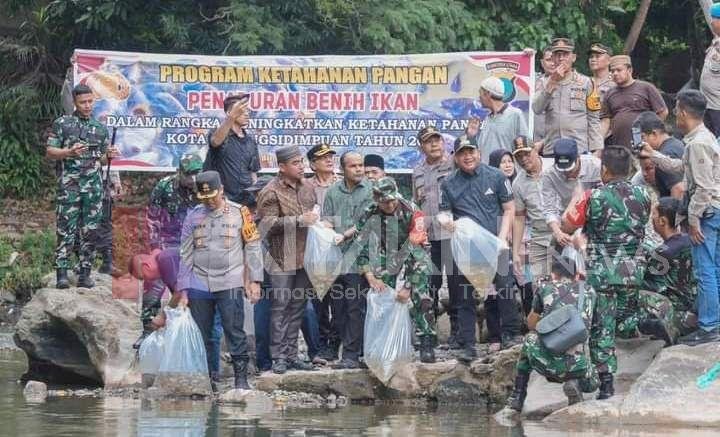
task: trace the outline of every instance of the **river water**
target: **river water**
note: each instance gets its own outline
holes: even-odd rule
[[[527,422],[511,427],[500,426],[486,412],[475,407],[442,406],[426,407],[413,407],[394,405],[369,406],[356,405],[335,409],[291,409],[253,412],[251,407],[219,405],[208,401],[153,401],[122,398],[51,398],[43,403],[35,404],[26,402],[22,393],[22,384],[17,381],[27,367],[23,352],[13,348],[10,334],[0,332],[0,436],[140,436],[144,437],[179,436],[299,436],[312,435],[361,436],[532,436],[545,437],[563,435],[583,436],[674,435],[673,431],[651,430],[601,430],[577,429],[573,431],[550,429],[538,422]],[[683,435],[718,435],[704,433],[682,432]]]

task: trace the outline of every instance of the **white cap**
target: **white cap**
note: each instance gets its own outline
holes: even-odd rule
[[[494,76],[490,76],[481,81],[481,89],[485,90],[491,94],[494,97],[498,99],[502,99],[505,93],[505,87],[502,80]]]

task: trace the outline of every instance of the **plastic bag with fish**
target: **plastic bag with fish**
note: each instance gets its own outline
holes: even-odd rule
[[[397,291],[387,286],[383,292],[369,291],[367,297],[367,309],[364,328],[364,355],[365,361],[370,371],[385,385],[399,369],[413,361],[414,355],[412,344],[413,323],[410,317],[408,304],[396,301]]]
[[[451,238],[451,243],[453,258],[460,271],[472,285],[480,296],[492,285],[497,269],[498,257],[503,244],[497,237],[469,218],[465,217],[455,221],[455,229]]]
[[[343,253],[334,241],[337,235],[333,230],[321,225],[317,224],[310,227],[308,230],[304,261],[304,267],[308,276],[314,287],[318,297],[321,301],[338,276],[342,265]]]
[[[208,372],[205,347],[201,332],[190,314],[190,310],[186,307],[170,308],[165,306],[166,324],[164,340],[165,352],[160,363],[158,374],[167,373],[199,373],[207,376]]]
[[[139,363],[141,374],[157,375],[164,352],[164,343],[165,329],[163,328],[153,332],[144,339],[141,344],[138,352],[139,354]]]

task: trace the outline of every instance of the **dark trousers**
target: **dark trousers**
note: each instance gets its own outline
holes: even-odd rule
[[[273,360],[284,359],[293,361],[298,359],[298,337],[311,284],[304,269],[297,270],[270,275],[271,285],[270,299],[271,305],[270,310],[271,314],[270,321],[271,328],[270,343],[270,351]]]
[[[439,291],[442,285],[443,273],[443,268],[448,279],[447,284],[449,289],[451,285],[451,277],[453,273],[453,264],[452,251],[450,239],[431,241],[431,259],[435,270],[430,278],[430,289],[433,298],[436,320],[438,315],[439,297]],[[451,304],[447,310],[450,321],[451,335],[457,335],[458,324],[457,319],[457,311]]]
[[[320,335],[318,319],[312,300],[307,300],[302,319],[301,329],[307,348],[309,360],[311,360],[319,353],[320,345]]]
[[[367,281],[358,274],[347,274],[339,276],[329,292],[333,313],[333,317],[337,317],[337,325],[340,331],[342,346],[342,358],[357,361],[363,352],[363,339],[366,308],[366,296],[368,288]]]
[[[312,301],[314,305],[319,327],[319,343],[321,348],[330,347],[337,347],[341,341],[341,329],[338,325],[338,318],[332,309],[332,303],[331,292],[325,294],[322,300],[315,298]]]
[[[512,272],[512,268],[509,252],[503,252],[499,258],[498,271],[494,279],[494,285],[498,295],[487,296],[485,303],[485,315],[489,334],[488,339],[490,343],[500,342],[503,334],[506,336],[514,336],[520,334],[521,322],[520,314],[516,299],[515,281]]]
[[[476,342],[477,308],[477,302],[474,295],[474,288],[461,272],[453,261],[453,276],[448,278],[449,283],[449,295],[451,307],[455,309],[456,314],[457,328],[456,338],[461,345],[465,347],[474,347]]]
[[[716,136],[720,136],[720,110],[707,109],[705,112],[704,121],[705,126]]]
[[[211,293],[191,289],[188,293],[189,307],[192,315],[202,334],[206,349],[209,369],[215,368],[211,354],[216,346],[213,342],[213,332],[215,324],[216,311],[220,313],[220,319],[229,351],[234,361],[248,361],[246,333],[244,331],[244,293],[242,288],[235,288]]]

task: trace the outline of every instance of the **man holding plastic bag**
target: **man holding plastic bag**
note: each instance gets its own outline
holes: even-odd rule
[[[442,184],[441,211],[441,225],[453,233],[454,246],[453,251],[454,264],[453,273],[456,286],[450,288],[451,305],[457,309],[460,339],[463,349],[458,358],[467,363],[478,357],[475,347],[477,318],[474,290],[482,294],[492,281],[497,282],[499,278],[488,266],[496,265],[499,275],[510,275],[508,242],[515,212],[512,189],[509,180],[500,170],[481,163],[480,154],[476,144],[462,136],[455,141],[454,154],[456,169]],[[519,334],[519,315],[514,300],[501,295],[498,301],[501,318],[510,318],[503,323],[509,326],[514,317]],[[481,236],[476,232],[468,232],[469,241],[463,242],[456,232],[465,233],[469,227],[463,223],[457,224],[452,219],[464,219],[473,221],[467,225],[479,225],[480,230],[486,229],[488,236]],[[470,249],[462,252],[471,255],[479,251],[483,256],[463,256],[455,247]]]
[[[206,349],[209,345],[215,312],[219,312],[229,351],[233,361],[235,388],[250,389],[247,380],[247,368],[248,358],[246,335],[243,328],[244,324],[243,291],[254,304],[260,297],[260,285],[263,279],[263,265],[259,232],[247,207],[229,201],[225,197],[219,174],[214,171],[205,171],[196,176],[196,196],[203,203],[190,211],[183,224],[179,284],[179,288],[187,293],[192,316],[200,329]],[[218,374],[212,376],[213,383],[218,382]]]
[[[386,292],[387,288],[395,289],[400,271],[404,268],[404,279],[399,282],[403,285],[397,293],[397,300],[403,302],[412,301],[411,315],[420,339],[420,360],[425,363],[435,363],[434,345],[436,339],[433,300],[429,287],[429,276],[432,271],[431,260],[425,248],[427,240],[423,213],[401,196],[394,180],[389,177],[383,177],[377,181],[373,187],[373,195],[375,202],[365,210],[358,223],[357,241],[363,245],[357,261],[360,272],[364,275],[373,291],[379,293]],[[376,339],[365,338],[366,345]],[[395,333],[386,333],[389,337]]]

